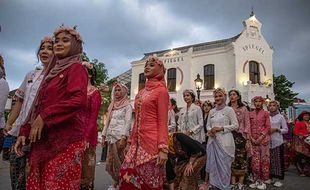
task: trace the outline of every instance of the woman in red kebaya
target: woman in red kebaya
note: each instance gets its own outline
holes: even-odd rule
[[[82,163],[82,173],[81,186],[81,190],[87,190],[94,189],[95,172],[96,160],[96,146],[98,142],[98,131],[97,120],[100,107],[101,103],[101,96],[99,90],[95,87],[96,71],[95,67],[91,64],[87,62],[83,62],[82,66],[83,64],[87,68],[88,74],[87,98],[86,118],[85,129],[85,134],[86,148],[84,152],[84,155]]]
[[[163,190],[163,182],[165,175],[165,165],[167,160],[168,148],[168,128],[167,124],[168,118],[168,114],[169,96],[164,77],[165,69],[162,61],[157,58],[152,56],[147,59],[144,70],[145,77],[148,79],[144,89],[140,90],[135,99],[135,121],[132,133],[130,139],[130,146],[120,172],[120,190]]]
[[[38,189],[42,190],[49,189],[69,189],[76,190],[80,189],[82,162],[83,153],[85,145],[84,141],[85,111],[87,100],[87,89],[88,77],[87,72],[80,60],[80,55],[82,52],[82,40],[79,34],[74,28],[66,27],[61,27],[54,32],[54,44],[53,48],[56,59],[54,63],[48,66],[52,66],[42,82],[28,119],[22,127],[15,147],[15,151],[18,155],[22,154],[21,146],[25,144],[26,137],[30,139],[31,147],[29,156],[30,172],[27,179],[26,190]]]

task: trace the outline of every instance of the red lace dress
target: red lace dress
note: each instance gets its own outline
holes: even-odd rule
[[[163,183],[165,175],[165,167],[158,166],[157,163],[158,154],[161,148],[167,148],[168,134],[168,127],[167,123],[168,119],[168,113],[169,97],[167,89],[163,81],[147,81],[145,89],[143,89],[136,95],[135,104],[136,117],[132,134],[130,138],[131,144],[128,152],[126,156],[120,172],[121,176],[120,183],[120,190],[163,190]]]

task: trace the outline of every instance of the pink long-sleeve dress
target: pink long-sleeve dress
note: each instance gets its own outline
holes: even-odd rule
[[[251,165],[254,178],[255,181],[259,180],[260,181],[265,181],[269,179],[270,169],[270,156],[269,147],[270,137],[269,133],[270,129],[270,120],[269,113],[267,112],[262,109],[258,110],[255,110],[251,112],[250,112],[251,134],[251,138],[256,140],[262,136],[263,136],[263,140],[262,141],[259,145],[253,144],[253,152]]]
[[[167,123],[168,119],[168,115],[169,95],[164,81],[147,81],[145,88],[138,93],[135,99],[135,109],[136,117],[132,133],[130,139],[130,147],[123,164],[120,172],[121,176],[120,183],[120,190],[127,190],[137,189],[150,190],[159,190],[163,189],[163,181],[165,174],[165,167],[156,165],[159,153],[162,148],[167,148],[168,134],[168,127]]]

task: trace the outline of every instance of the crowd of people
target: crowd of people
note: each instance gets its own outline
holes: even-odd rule
[[[128,97],[128,88],[117,81],[113,86],[110,104],[100,143],[107,148],[106,170],[114,181],[108,190],[162,190],[166,184],[170,190],[179,189],[190,190],[219,189],[223,190],[234,189],[245,189],[247,184],[250,188],[266,189],[268,184],[282,188],[285,172],[291,163],[295,164],[301,176],[310,175],[310,122],[310,112],[303,111],[294,122],[290,123],[280,111],[280,104],[276,101],[265,102],[263,97],[257,96],[252,99],[253,109],[243,102],[239,91],[234,89],[227,92],[220,88],[213,90],[214,102],[209,101],[201,102],[196,96],[194,90],[188,89],[183,91],[185,106],[179,110],[176,101],[169,96],[165,79],[165,66],[158,57],[150,56],[145,61],[144,73],[147,80],[144,88],[139,91],[132,106]],[[3,144],[12,148],[9,154],[11,185],[13,189],[43,190],[48,189],[94,189],[97,137],[98,133],[97,120],[101,103],[101,95],[95,85],[96,69],[91,63],[83,62],[80,56],[83,50],[82,38],[75,28],[61,26],[53,33],[53,37],[45,37],[40,42],[37,56],[42,65],[27,73],[22,83],[15,93],[15,103],[6,121],[4,119],[4,108],[9,91],[5,76],[4,61],[1,56],[0,79],[0,129],[0,140],[5,139]],[[263,108],[267,104],[267,111]]]

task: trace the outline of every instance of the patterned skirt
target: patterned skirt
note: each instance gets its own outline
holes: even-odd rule
[[[232,132],[234,138],[235,144],[235,158],[232,164],[232,175],[245,175],[248,164],[247,161],[247,156],[246,143],[246,139],[241,135],[243,134],[234,131],[233,134]]]
[[[134,167],[133,168],[131,163],[124,162],[121,169],[120,174],[120,190],[162,190],[163,188],[163,182],[165,175],[165,167],[159,167],[157,164],[157,159],[155,159],[150,161]]]
[[[309,145],[304,142],[304,138],[295,137],[295,141],[296,159],[296,166],[300,174],[304,174],[305,175],[310,176],[310,145]]]
[[[284,140],[284,157],[285,171],[287,171],[292,163],[294,162],[295,156],[294,141],[291,139],[287,140]]]
[[[63,189],[78,190],[80,189],[82,166],[82,159],[84,152],[84,141],[81,141],[70,144],[67,149],[57,155],[51,160],[43,164],[34,167],[31,166],[29,175],[27,178],[26,190],[58,190]]]
[[[115,182],[119,183],[119,175],[120,169],[125,157],[125,147],[121,147],[120,145],[120,141],[118,141],[114,143],[107,143],[107,148],[108,148],[107,152],[106,171],[110,174],[112,178]]]
[[[284,144],[281,145],[275,148],[271,149],[270,150],[270,175],[272,178],[276,178],[282,180],[284,179],[285,166],[284,161]]]
[[[81,185],[81,189],[93,189],[94,187],[95,172],[96,160],[96,146],[89,146],[89,148],[85,149],[82,164],[82,174]]]
[[[174,182],[175,184],[175,188],[179,188],[189,190],[194,189],[198,189],[198,182],[200,174],[201,169],[204,167],[207,159],[207,156],[203,156],[198,158],[193,162],[193,171],[192,175],[189,176],[185,176],[184,173],[186,167],[188,163],[189,162],[183,162],[179,164],[176,164],[175,169],[176,178]]]
[[[27,162],[26,155],[24,155],[20,157],[17,156],[14,150],[13,146],[12,145],[10,152],[10,172],[11,184],[12,190],[22,190],[26,189],[26,170]],[[17,138],[15,137],[13,137],[13,144],[15,144]]]

